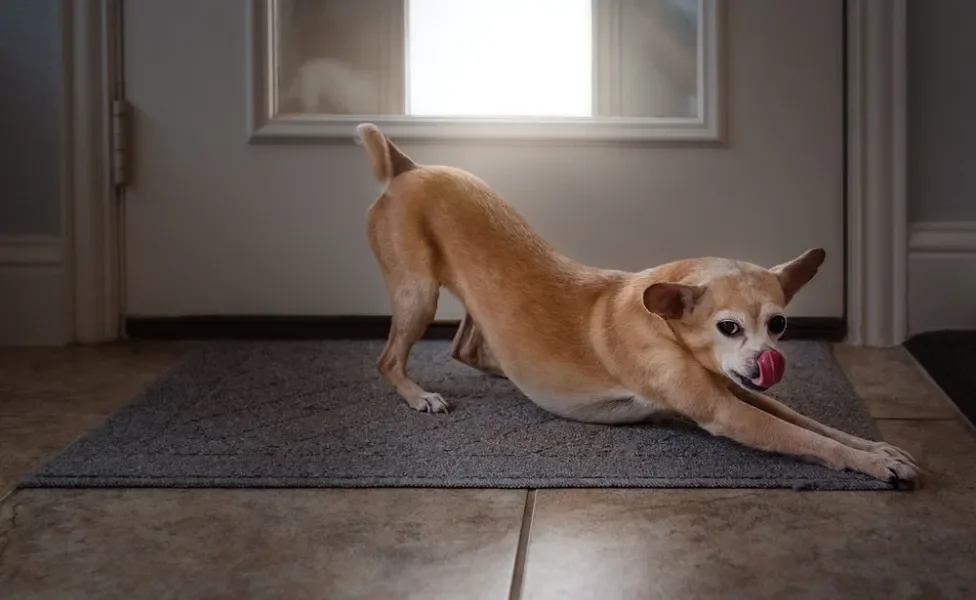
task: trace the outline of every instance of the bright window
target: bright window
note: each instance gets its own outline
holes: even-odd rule
[[[493,0],[487,3],[464,0],[410,0],[407,4],[406,93],[406,113],[417,116],[445,116],[510,117],[535,116],[558,117],[587,117],[592,115],[593,97],[592,0]]]

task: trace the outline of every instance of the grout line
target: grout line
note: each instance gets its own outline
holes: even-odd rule
[[[537,490],[529,489],[527,493],[521,524],[510,589],[509,600],[521,600],[524,578],[524,572],[532,523],[534,516]]]

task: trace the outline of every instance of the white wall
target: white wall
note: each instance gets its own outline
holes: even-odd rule
[[[909,214],[911,223],[909,270],[909,333],[948,328],[976,328],[976,160],[976,122],[973,118],[973,108],[976,104],[976,3],[953,0],[908,1]]]
[[[246,13],[238,3],[130,0],[126,8],[126,87],[135,112],[134,184],[127,197],[127,301],[131,315],[226,314],[388,314],[389,308],[379,271],[364,239],[364,213],[378,190],[360,148],[352,145],[247,146],[245,128],[246,64],[244,60]],[[649,147],[500,144],[404,144],[404,149],[419,161],[451,164],[472,170],[502,192],[544,236],[569,255],[594,265],[636,270],[675,258],[708,254],[732,256],[772,266],[817,245],[828,249],[828,262],[791,308],[792,315],[836,317],[843,316],[843,13],[841,0],[736,0],[728,3],[728,143],[723,147],[677,146]],[[447,303],[438,316],[457,316],[459,307]]]
[[[0,345],[62,343],[64,334],[64,312],[62,308],[61,191],[62,90],[60,0],[1,0],[0,5],[0,172]]]

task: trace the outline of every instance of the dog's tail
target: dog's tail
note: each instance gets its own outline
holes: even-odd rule
[[[419,167],[416,163],[400,151],[382,132],[377,126],[371,123],[364,123],[357,126],[357,133],[365,148],[376,177],[381,183],[387,183],[396,176]]]

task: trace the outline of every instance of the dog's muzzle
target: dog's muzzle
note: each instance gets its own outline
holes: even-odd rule
[[[734,370],[729,371],[729,376],[743,387],[752,390],[762,392],[782,380],[785,370],[785,360],[782,354],[775,350],[768,350],[760,353],[748,376]]]

